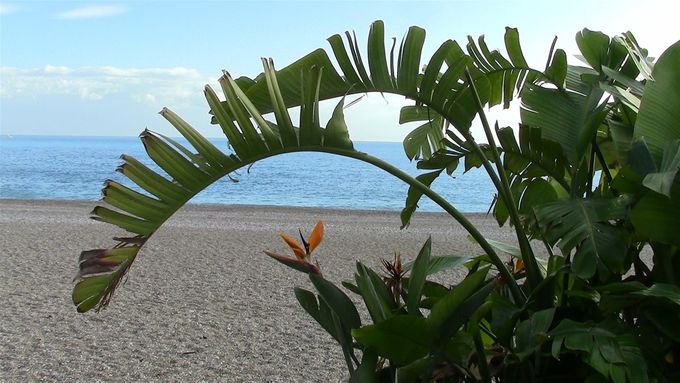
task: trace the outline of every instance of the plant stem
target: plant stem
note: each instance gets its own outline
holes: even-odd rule
[[[400,179],[426,196],[441,207],[453,218],[460,223],[482,248],[489,257],[493,265],[497,268],[508,285],[515,300],[518,304],[522,304],[526,301],[526,297],[520,288],[515,279],[499,256],[485,238],[467,218],[445,199],[424,184],[400,169],[380,159],[358,151],[328,147],[310,146],[300,146],[296,147],[288,147],[243,159],[237,167],[228,167],[216,178],[221,178],[238,169],[267,158],[283,154],[298,152],[318,152],[332,154],[355,159],[371,164],[387,172]],[[212,181],[197,189],[195,193],[188,195],[186,201],[181,201],[168,212],[167,216],[160,221],[159,226],[165,221],[198,192],[215,180]],[[147,236],[150,237],[156,232],[154,231]]]
[[[453,218],[460,223],[483,249],[509,286],[514,299],[519,304],[523,303],[526,299],[517,282],[505,264],[485,238],[471,222],[459,211],[445,199],[421,182],[403,171],[382,160],[364,153],[330,148],[315,148],[315,151],[321,151],[357,159],[373,165],[391,174],[400,179],[426,196],[445,210]]]
[[[482,160],[482,163],[492,179],[504,201],[509,213],[511,221],[515,229],[516,235],[520,246],[522,259],[527,270],[527,278],[530,286],[534,287],[538,285],[542,278],[536,259],[519,217],[519,212],[511,191],[508,178],[498,152],[492,132],[484,111],[480,98],[469,70],[466,67],[465,74],[468,82],[474,99],[476,104],[478,113],[486,135],[492,156],[497,168],[498,176],[493,170],[489,161],[484,155],[479,146],[469,132],[465,132],[466,137],[471,143]]]
[[[477,354],[479,371],[481,376],[481,381],[487,383],[492,383],[490,372],[486,359],[486,355],[484,349],[484,347],[479,330],[480,329],[472,329],[474,343]],[[474,327],[473,323],[470,327]]]

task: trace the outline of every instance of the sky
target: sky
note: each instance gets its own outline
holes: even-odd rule
[[[680,38],[680,24],[675,19],[680,9],[675,0],[660,1],[505,0],[431,1],[119,1],[0,1],[0,135],[134,136],[146,128],[173,135],[173,129],[157,112],[167,105],[208,137],[221,136],[220,128],[209,124],[208,108],[203,95],[204,84],[212,84],[217,90],[216,80],[226,68],[235,78],[242,75],[253,77],[262,71],[260,57],[272,57],[279,69],[317,48],[331,49],[325,39],[334,34],[354,29],[364,50],[371,21],[384,19],[387,38],[396,37],[399,42],[411,24],[427,29],[423,61],[446,39],[453,39],[464,45],[468,34],[476,37],[484,33],[490,48],[502,48],[505,26],[518,27],[524,51],[531,66],[543,68],[553,36],[559,37],[557,46],[566,50],[570,63],[578,64],[574,34],[585,27],[612,35],[632,30],[641,45],[657,56]],[[374,95],[347,109],[346,116],[352,138],[361,141],[401,141],[410,128],[398,125],[398,110],[406,102],[400,98]],[[518,114],[515,104],[509,112],[491,112],[504,125],[516,125]],[[330,116],[331,104],[322,107],[322,122]]]

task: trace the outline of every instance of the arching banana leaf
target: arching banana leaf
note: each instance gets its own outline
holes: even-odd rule
[[[392,48],[388,57],[384,45],[384,25],[377,20],[371,27],[368,38],[367,66],[362,58],[356,36],[346,32],[347,46],[337,34],[328,39],[342,75],[337,72],[325,50],[317,50],[279,71],[275,71],[272,60],[263,60],[264,72],[255,79],[242,77],[235,80],[226,72],[219,80],[224,99],[220,99],[215,91],[207,85],[204,93],[211,111],[213,123],[219,123],[234,153],[223,153],[172,111],[164,109],[161,113],[191,145],[186,147],[167,137],[145,130],[140,137],[149,156],[169,177],[158,174],[132,157],[122,156],[123,164],[117,169],[145,192],[139,192],[113,181],[107,182],[103,192],[105,205],[97,206],[92,213],[94,219],[116,225],[130,233],[110,249],[97,249],[83,252],[80,257],[80,267],[72,297],[79,312],[106,306],[120,281],[129,269],[140,249],[152,234],[176,211],[195,195],[213,182],[244,166],[265,158],[295,151],[320,151],[362,158],[354,149],[345,124],[342,99],[325,128],[321,127],[318,110],[319,101],[361,92],[388,92],[403,95],[430,109],[461,132],[467,133],[478,110],[464,72],[469,71],[483,105],[507,102],[513,93],[510,89],[521,89],[530,77],[518,41],[516,31],[508,30],[505,41],[511,59],[504,59],[496,51],[490,52],[480,39],[480,53],[473,57],[465,54],[456,42],[445,41],[421,71],[421,58],[425,31],[417,27],[410,28],[396,54]],[[442,132],[435,129],[418,136],[415,143],[423,154],[438,147]],[[287,108],[301,106],[300,120],[297,127],[293,125]],[[274,112],[275,122],[265,120],[263,115]],[[435,144],[423,152],[424,140]],[[557,58],[554,66],[563,65]],[[563,72],[557,68],[554,73]]]
[[[285,106],[279,102],[281,94],[273,90],[272,95],[278,124],[266,121],[230,76],[226,73],[219,81],[228,101],[222,104],[217,95],[208,85],[205,89],[205,95],[211,109],[227,137],[234,152],[230,154],[223,153],[171,110],[163,109],[161,113],[192,146],[188,148],[169,138],[147,130],[140,137],[149,156],[171,179],[164,177],[129,156],[122,156],[123,163],[117,170],[146,192],[141,193],[114,181],[107,181],[103,191],[103,200],[110,206],[97,206],[92,213],[94,219],[116,225],[130,233],[129,237],[114,238],[120,242],[110,249],[97,249],[82,252],[79,260],[80,266],[72,296],[79,313],[106,306],[121,279],[131,266],[140,249],[152,234],[176,211],[196,194],[215,181],[242,167],[264,158],[288,152],[309,150],[356,154],[345,123],[343,110],[344,98],[340,100],[325,128],[321,127],[318,120],[318,100],[313,96],[302,99],[303,111],[300,118],[300,128],[293,127]],[[319,85],[320,71],[315,68],[310,68],[304,83],[310,90]],[[267,65],[265,75],[273,83],[277,76]]]
[[[537,81],[550,83],[561,90],[565,80],[567,66],[564,52],[560,50],[551,55],[547,69],[543,72],[530,68],[521,50],[518,31],[513,28],[506,28],[505,41],[508,59],[497,50],[489,50],[482,35],[476,44],[470,37],[467,46],[467,55],[456,41],[446,40],[436,51],[424,66],[424,70],[420,70],[425,31],[418,27],[410,27],[397,53],[392,49],[388,55],[385,49],[383,21],[376,21],[372,25],[368,35],[367,60],[363,60],[356,34],[345,33],[346,42],[337,34],[328,38],[339,72],[333,64],[326,51],[319,49],[300,59],[277,73],[284,104],[289,107],[298,105],[301,96],[299,86],[303,72],[311,66],[320,67],[324,74],[319,90],[319,100],[326,100],[350,94],[369,92],[386,92],[401,95],[415,101],[419,108],[426,105],[432,123],[421,125],[417,134],[410,135],[405,143],[412,159],[415,152],[422,158],[428,158],[438,149],[442,149],[440,143],[444,132],[436,128],[441,126],[440,116],[459,131],[467,131],[476,115],[477,108],[464,75],[466,67],[470,72],[483,105],[493,106],[502,102],[505,108],[525,85]],[[272,112],[273,108],[266,79],[261,75],[254,79],[240,78],[248,87],[243,91],[262,113]]]

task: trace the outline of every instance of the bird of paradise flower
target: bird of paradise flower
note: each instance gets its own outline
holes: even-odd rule
[[[313,251],[322,241],[324,233],[324,226],[322,221],[318,221],[312,231],[308,241],[307,242],[299,229],[302,246],[294,239],[283,233],[278,234],[283,240],[293,251],[295,257],[291,257],[267,251],[264,251],[265,254],[281,263],[294,269],[302,272],[321,275],[321,271],[317,264],[312,262],[311,256]]]

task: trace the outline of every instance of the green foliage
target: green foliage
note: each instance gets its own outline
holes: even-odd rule
[[[446,40],[429,59],[421,60],[426,31],[412,26],[397,49],[385,50],[385,27],[377,20],[368,33],[367,50],[363,56],[355,33],[328,38],[334,60],[322,48],[277,71],[271,59],[263,60],[263,73],[253,79],[242,77],[234,80],[226,71],[219,81],[223,99],[207,85],[204,93],[213,118],[228,140],[232,151],[224,154],[168,108],[160,112],[190,144],[187,148],[170,138],[145,130],[140,137],[150,158],[165,172],[162,176],[127,155],[117,170],[148,194],[113,181],[106,181],[102,206],[95,207],[92,218],[118,226],[130,233],[109,249],[83,251],[72,297],[79,312],[105,307],[144,244],[176,210],[211,183],[261,159],[297,151],[317,151],[345,156],[375,165],[410,185],[400,220],[406,228],[422,197],[429,197],[463,227],[482,252],[447,257],[432,253],[432,240],[428,238],[418,255],[402,265],[399,255],[377,271],[358,261],[353,280],[341,283],[356,299],[324,277],[320,266],[305,259],[266,253],[286,266],[307,274],[316,292],[295,288],[295,295],[302,308],[340,345],[351,382],[477,382],[561,381],[671,382],[680,380],[680,223],[680,49],[680,41],[666,50],[654,64],[630,32],[614,38],[585,28],[575,36],[585,66],[568,65],[565,51],[551,47],[544,70],[531,68],[522,52],[518,30],[506,28],[504,41],[506,54],[490,49],[483,38],[469,38],[464,50],[456,41]],[[399,123],[421,122],[404,140],[405,155],[426,171],[415,178],[375,157],[355,150],[344,119],[344,96],[367,92],[390,92],[414,101],[400,112]],[[516,235],[517,246],[487,240],[463,214],[429,187],[440,175],[453,173],[462,161],[466,170],[483,167],[495,185],[498,199],[491,210],[500,225],[510,222]],[[484,110],[496,104],[508,109],[515,98],[521,100],[519,129],[490,125]],[[465,279],[435,283],[431,275],[450,268],[467,268]],[[325,127],[319,119],[319,101],[341,98]],[[478,116],[488,142],[477,144],[469,130]],[[362,323],[356,301],[364,305],[371,323]],[[300,119],[295,127],[288,111],[300,106]],[[533,252],[543,245],[546,258],[542,259]],[[271,112],[275,121],[264,118]]]

